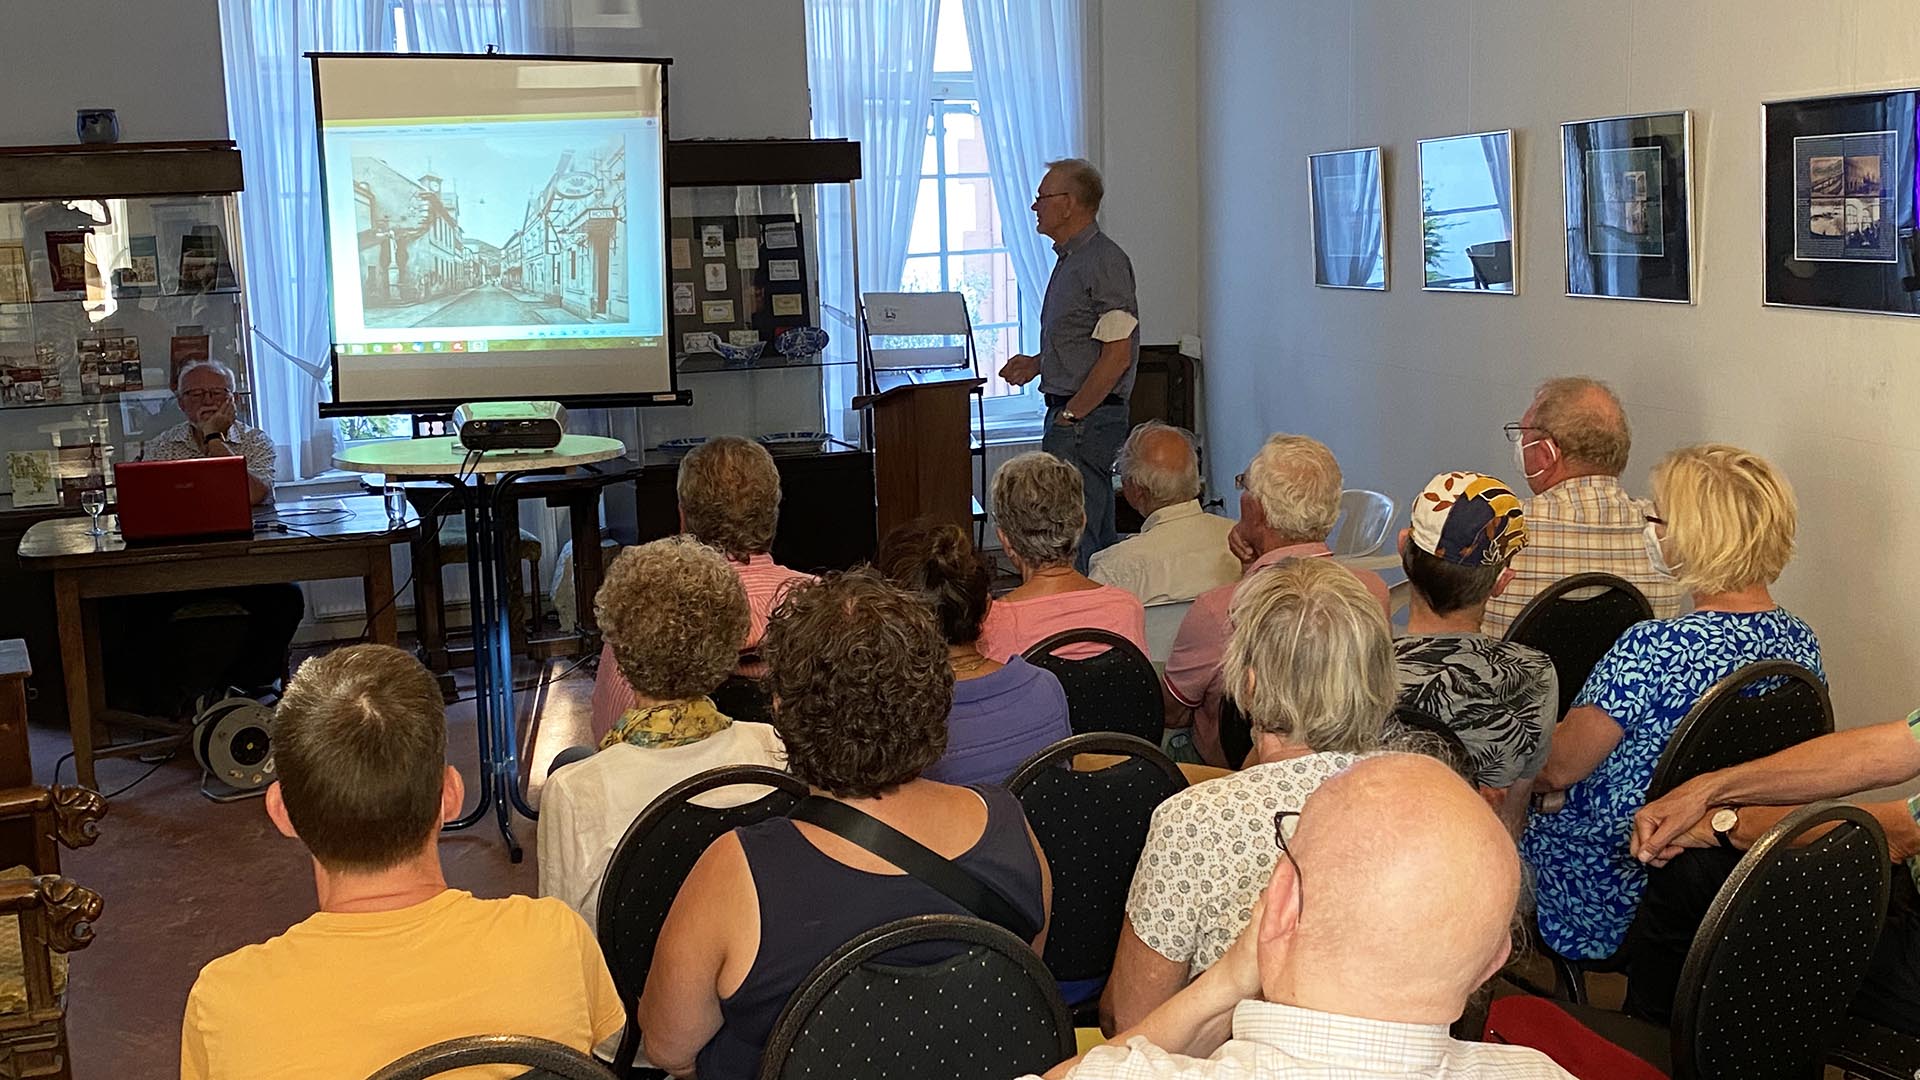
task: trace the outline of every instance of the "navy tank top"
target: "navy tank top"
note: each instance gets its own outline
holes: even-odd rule
[[[817,849],[784,816],[736,830],[752,875],[759,905],[760,939],[754,964],[736,993],[721,1001],[722,1027],[696,1057],[700,1080],[752,1080],[764,1048],[785,1003],[820,962],[861,933],[895,920],[925,914],[973,915],[911,875],[873,873],[846,866]],[[1040,873],[1020,803],[1002,788],[982,786],[972,788],[985,802],[988,823],[979,841],[953,861],[1041,925],[1045,918]],[[924,950],[904,949],[888,956],[888,962],[912,965],[936,962],[951,954],[951,948],[933,944]]]

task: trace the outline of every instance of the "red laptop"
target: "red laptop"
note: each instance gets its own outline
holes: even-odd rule
[[[222,534],[251,533],[253,524],[244,457],[236,456],[130,463],[115,467],[121,536],[128,542]]]

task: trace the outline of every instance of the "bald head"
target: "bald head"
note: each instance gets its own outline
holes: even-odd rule
[[[1536,430],[1529,433],[1531,437],[1547,436],[1557,450],[1557,459],[1553,465],[1554,482],[1582,475],[1620,476],[1627,466],[1631,443],[1629,425],[1619,398],[1601,381],[1584,377],[1565,377],[1546,381],[1538,391],[1523,423]]]
[[[1289,846],[1299,870],[1297,879],[1286,858],[1278,862],[1259,935],[1263,994],[1272,1001],[1335,1013],[1408,1023],[1451,1023],[1461,1012],[1469,995],[1505,963],[1520,883],[1520,866],[1511,836],[1475,790],[1438,760],[1413,754],[1384,754],[1364,759],[1321,785],[1306,803]]]
[[[1191,435],[1183,429],[1151,419],[1133,429],[1116,459],[1120,467],[1124,494],[1135,510],[1144,515],[1197,498],[1200,490],[1197,456]]]

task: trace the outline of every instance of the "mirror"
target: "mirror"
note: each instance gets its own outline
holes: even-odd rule
[[[1419,159],[1424,289],[1512,294],[1516,291],[1517,269],[1514,211],[1512,130],[1506,130],[1419,141]]]

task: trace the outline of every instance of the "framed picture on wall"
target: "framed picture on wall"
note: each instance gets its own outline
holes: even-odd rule
[[[1916,238],[1915,129],[1920,87],[1766,103],[1763,108],[1764,302],[1769,305],[1808,307],[1920,316],[1920,238]]]
[[[1567,296],[1691,303],[1694,249],[1691,174],[1691,113],[1679,111],[1571,122],[1561,125]]]
[[[1511,295],[1517,291],[1518,255],[1516,241],[1513,133],[1512,129],[1420,140],[1419,157],[1424,290],[1457,291]]]
[[[1386,291],[1388,287],[1388,269],[1382,148],[1376,147],[1309,154],[1310,225],[1315,284],[1322,287]]]

